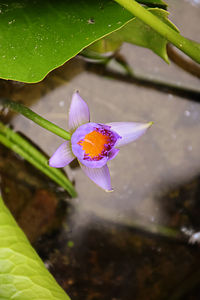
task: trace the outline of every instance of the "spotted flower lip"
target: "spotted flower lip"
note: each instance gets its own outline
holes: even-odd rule
[[[112,191],[110,175],[107,162],[115,158],[119,151],[119,147],[134,141],[144,134],[148,128],[152,125],[152,122],[146,123],[124,122],[116,122],[105,124],[96,123],[90,122],[90,112],[87,104],[80,96],[78,92],[75,92],[72,97],[69,113],[69,129],[72,135],[70,141],[66,141],[61,144],[49,160],[49,166],[57,168],[61,168],[69,164],[73,160],[77,158],[84,173],[95,183],[106,191]]]

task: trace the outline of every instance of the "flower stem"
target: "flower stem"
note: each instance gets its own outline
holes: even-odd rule
[[[30,109],[22,104],[6,99],[4,99],[0,101],[0,102],[4,107],[8,107],[10,109],[23,115],[27,118],[31,120],[35,123],[36,123],[40,126],[57,135],[66,140],[70,140],[71,138],[71,134],[58,126],[55,124],[45,119],[39,115],[34,112]]]
[[[142,21],[148,25],[166,39],[173,44],[178,48],[197,62],[200,63],[200,44],[194,41],[185,38],[178,33],[166,24],[163,22],[157,17],[143,7],[134,0],[113,0],[115,1],[126,9],[130,12],[136,17],[137,17]]]

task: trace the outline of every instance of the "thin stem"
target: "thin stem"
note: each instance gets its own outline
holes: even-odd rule
[[[184,241],[186,240],[185,236],[177,229],[162,225],[150,222],[146,222],[143,220],[135,216],[134,218],[128,218],[125,216],[116,215],[111,212],[103,207],[96,206],[94,211],[93,214],[97,216],[97,217],[116,224],[129,227],[138,230],[146,232],[150,234],[153,234],[168,238],[175,240]],[[90,209],[88,209],[88,212],[90,212]],[[87,207],[86,210],[87,212]]]
[[[198,78],[200,78],[200,65],[197,64],[193,61],[184,56],[177,52],[177,50],[173,45],[169,44],[168,44],[167,48],[167,52],[168,56],[170,59],[172,61],[180,68]]]
[[[178,90],[184,92],[188,92],[195,93],[195,91],[198,96],[200,95],[200,91],[197,90],[190,87],[184,86],[186,85],[182,86],[180,85],[175,82],[168,82],[164,81],[154,78],[149,79],[148,77],[140,75],[135,75],[133,71],[126,61],[122,58],[124,57],[114,57],[115,61],[126,71],[126,74],[134,79],[137,79],[141,81],[145,81],[156,85],[165,87],[170,89],[170,88]]]
[[[55,124],[45,119],[28,108],[22,104],[6,99],[4,99],[0,101],[0,103],[5,107],[7,107],[14,111],[19,113],[23,115],[27,118],[38,124],[40,126],[57,135],[66,140],[70,140],[71,138],[71,134],[58,126]]]
[[[168,41],[172,43],[178,48],[197,62],[200,63],[200,45],[196,42],[187,39],[182,36],[166,24],[164,23],[157,17],[143,7],[134,0],[113,0],[115,1],[129,11],[136,17],[137,17],[152,28],[162,36],[166,38]]]
[[[122,67],[126,73],[126,75],[131,76],[129,77],[134,77],[134,73],[132,68],[131,67],[126,61],[123,57],[122,55],[118,54],[114,57],[114,61]]]
[[[200,91],[197,90],[186,86],[179,86],[178,84],[171,82],[166,82],[155,79],[150,79],[146,77],[139,75],[135,75],[132,71],[132,75],[130,75],[130,71],[127,75],[107,68],[103,65],[91,63],[87,63],[86,66],[87,71],[103,76],[107,77],[123,82],[140,85],[140,86],[144,86],[150,88],[159,89],[160,92],[169,93],[180,96],[183,98],[191,99],[191,100],[199,102],[200,96]],[[124,68],[124,69],[127,73],[127,71],[126,61],[124,67],[121,59],[120,65]],[[115,62],[119,63],[118,61]]]

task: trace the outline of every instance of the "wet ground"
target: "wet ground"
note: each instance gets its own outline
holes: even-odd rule
[[[187,243],[192,234],[200,231],[200,159],[199,155],[200,137],[200,86],[198,76],[194,76],[172,63],[168,66],[148,50],[128,45],[123,45],[121,52],[133,69],[136,76],[150,80],[151,84],[138,80],[128,80],[124,73],[119,71],[118,76],[114,76],[118,70],[114,65],[111,74],[98,66],[91,66],[80,58],[74,59],[50,74],[41,83],[29,84],[0,81],[1,95],[16,101],[21,101],[46,118],[62,127],[67,129],[67,113],[73,91],[78,89],[91,108],[91,120],[104,123],[114,121],[136,121],[140,122],[155,121],[153,126],[146,135],[136,142],[123,148],[115,159],[109,163],[114,192],[107,194],[92,183],[82,172],[75,162],[65,169],[70,179],[74,180],[78,195],[78,199],[70,199],[67,194],[34,168],[4,147],[0,146],[0,159],[1,187],[4,200],[56,279],[73,299],[100,300],[127,300],[200,299],[199,281],[200,251],[198,242]],[[50,156],[55,150],[62,140],[19,115],[9,114],[5,111],[2,117],[5,122],[10,122],[13,127],[35,143],[39,148]],[[200,8],[198,1],[177,1],[170,1],[169,9],[172,13],[172,19],[184,35],[197,40],[200,32],[197,25]],[[159,85],[157,81],[177,86],[167,89]],[[198,74],[198,67],[193,65]],[[187,19],[192,20],[188,25]]]

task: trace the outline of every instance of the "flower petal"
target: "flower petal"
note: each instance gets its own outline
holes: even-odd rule
[[[90,114],[88,106],[85,101],[81,98],[78,92],[75,92],[72,97],[72,101],[70,106],[69,115],[69,129],[70,131],[74,131],[76,129],[81,125],[90,121]]]
[[[69,164],[75,157],[72,152],[71,149],[70,143],[69,141],[65,141],[65,142],[61,144],[54,154],[52,156],[49,161],[49,165],[52,167],[59,168],[61,168]]]
[[[109,170],[107,165],[102,166],[104,167],[98,168],[89,168],[84,165],[81,162],[80,165],[85,174],[95,183],[106,191],[110,192],[111,191],[112,191],[110,175]]]
[[[108,160],[111,160],[115,158],[119,151],[119,149],[113,148],[109,153]]]
[[[152,122],[146,123],[125,122],[113,122],[113,123],[106,124],[110,126],[111,126],[111,130],[112,130],[119,134],[122,138],[117,140],[115,147],[118,147],[129,143],[134,141],[144,134],[149,127],[153,124]]]

